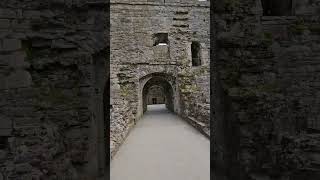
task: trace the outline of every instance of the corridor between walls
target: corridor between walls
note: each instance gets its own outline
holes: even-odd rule
[[[202,135],[201,133],[179,117],[168,110],[164,104],[158,104],[156,105],[148,105],[147,110],[142,118],[132,130],[128,137],[121,147],[111,163],[111,180],[170,180],[210,180],[210,144],[209,139]]]

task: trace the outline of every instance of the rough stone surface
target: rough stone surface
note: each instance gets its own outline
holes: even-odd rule
[[[108,94],[108,83],[111,87],[111,147],[113,155],[124,140],[133,124],[141,117],[145,108],[144,98],[148,90],[143,89],[160,83],[166,90],[167,107],[208,134],[209,116],[209,107],[214,113],[211,120],[214,129],[214,157],[218,176],[225,176],[230,179],[260,180],[258,179],[283,180],[319,179],[319,151],[320,64],[320,35],[319,0],[293,0],[292,16],[263,16],[263,8],[260,0],[226,0],[212,1],[214,9],[213,18],[209,21],[209,3],[195,0],[134,0],[112,1],[111,33],[111,72],[120,72],[110,74],[110,80],[105,56],[109,50],[106,10],[107,2],[90,0],[32,0],[1,0],[0,5],[0,116],[9,126],[0,129],[0,148],[1,152],[0,171],[0,179],[12,180],[39,179],[95,179],[103,170],[105,163],[105,151],[104,120],[110,116],[108,107],[103,102],[103,94]],[[191,50],[190,45],[192,41],[200,41],[203,66],[191,67]],[[209,106],[209,49],[214,49],[212,93],[214,99],[213,106]],[[155,33],[168,33],[169,46],[153,46]],[[209,47],[209,22],[214,25],[214,47]]]
[[[117,1],[115,0],[111,2],[111,42],[111,59],[110,63],[111,69],[111,103],[112,107],[111,114],[111,151],[113,156],[126,137],[134,123],[139,120],[146,108],[148,89],[156,85],[160,85],[164,88],[166,100],[166,104],[168,108],[190,122],[203,132],[209,135],[209,116],[210,112],[209,75],[209,53],[210,49],[209,26],[210,17],[209,2],[189,1],[180,1],[176,0],[168,1]],[[194,40],[201,44],[200,53],[202,64],[201,66],[192,66],[192,59],[191,44]],[[163,42],[163,45],[156,45],[157,39],[165,41],[167,35],[168,42]],[[162,35],[157,37],[158,33]]]
[[[320,42],[319,25],[320,20],[319,15],[320,6],[318,1],[293,1],[292,16],[263,16],[263,8],[260,0],[223,0],[215,1],[213,22],[215,29],[215,51],[213,62],[214,68],[214,114],[213,123],[214,131],[215,163],[219,173],[231,179],[259,180],[264,179],[276,180],[281,179],[288,179],[292,180],[301,179],[319,179],[320,172],[318,155],[320,154],[319,143],[320,131],[319,120],[320,61],[319,46]]]
[[[102,100],[103,87],[106,83],[108,69],[106,65],[108,44],[105,37],[108,11],[102,7],[108,4],[95,1],[79,0],[50,1],[36,0],[31,1],[23,0],[2,0],[0,4],[0,119],[0,179],[13,180],[45,179],[49,180],[62,179],[95,179],[98,175],[98,169],[104,167],[99,165],[98,158],[105,162],[102,156],[98,155],[97,149],[104,145],[98,143],[98,126],[99,122],[97,109],[92,106]],[[104,126],[99,126],[102,133]],[[100,90],[97,94],[93,89]]]

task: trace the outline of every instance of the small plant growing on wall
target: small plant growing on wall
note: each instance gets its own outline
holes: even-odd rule
[[[302,35],[307,29],[308,31],[308,28],[303,19],[299,19],[296,23],[290,26],[289,27],[290,32],[292,32],[294,34]]]
[[[121,86],[121,92],[120,90],[121,96],[126,97],[129,95],[130,88],[129,85],[125,84]]]

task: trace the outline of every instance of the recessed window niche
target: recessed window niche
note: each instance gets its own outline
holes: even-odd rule
[[[201,66],[200,50],[200,43],[198,42],[193,41],[191,45],[192,62],[192,66]]]
[[[154,38],[154,45],[153,43],[154,46],[161,45],[159,46],[163,45],[161,46],[166,45],[170,44],[169,43],[168,37],[168,33],[156,33],[158,34],[154,34],[153,40]]]

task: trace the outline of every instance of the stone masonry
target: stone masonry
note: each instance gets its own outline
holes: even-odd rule
[[[146,98],[148,89],[156,85],[164,87],[167,107],[191,123],[197,128],[209,136],[209,114],[210,110],[209,101],[210,97],[209,90],[209,53],[210,47],[209,28],[210,14],[208,1],[188,0],[190,1],[166,0],[156,0],[152,1],[142,0],[129,1],[121,0],[112,0],[110,13],[111,19],[110,41],[111,51],[110,68],[111,66],[111,95],[111,151],[113,156],[121,144],[125,139],[131,128],[140,118],[145,110],[147,105]],[[201,65],[197,66],[192,66],[192,53],[196,53],[191,50],[192,42],[196,42],[200,44],[199,51]]]
[[[214,2],[213,7],[214,16],[211,20],[215,31],[213,67],[214,81],[213,110],[215,114],[213,122],[214,133],[213,135],[215,167],[217,176],[224,176],[231,180],[237,179],[250,180],[299,180],[303,179],[314,180],[319,179],[320,175],[320,115],[320,95],[320,53],[320,1],[316,0],[280,0],[276,1],[246,0],[222,0]]]
[[[102,97],[103,90],[108,78],[107,57],[108,42],[106,29],[108,12],[105,7],[109,4],[103,1],[73,0],[31,0],[0,0],[0,121],[0,180],[30,180],[95,179],[104,169],[106,162],[105,158],[103,114]]]
[[[320,0],[216,0],[212,1],[184,0],[111,0],[111,18],[108,17],[110,4],[103,0],[0,0],[0,180],[84,180],[101,178],[110,159],[107,145],[109,141],[105,127],[110,123],[110,149],[113,157],[132,128],[146,110],[148,90],[156,85],[162,86],[166,106],[205,134],[210,135],[209,126],[213,127],[213,172],[217,177],[232,180],[318,180],[320,176],[320,108],[320,26]],[[209,105],[210,89],[213,102]],[[208,83],[211,72],[211,89]],[[109,69],[108,55],[111,55]],[[112,98],[109,106],[109,93]],[[109,28],[111,37],[109,46]],[[210,20],[210,3],[212,8]],[[212,116],[208,116],[211,108]],[[209,25],[213,27],[210,32]]]

